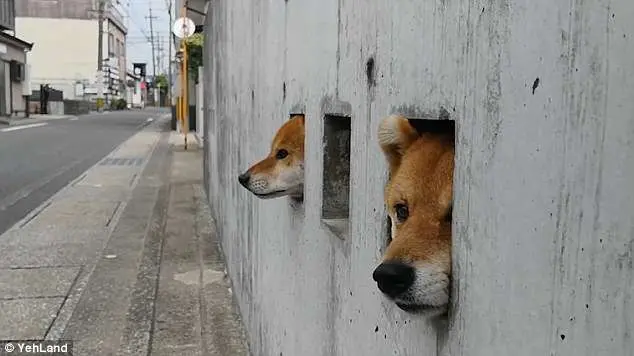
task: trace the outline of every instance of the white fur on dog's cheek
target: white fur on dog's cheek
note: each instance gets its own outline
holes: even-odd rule
[[[449,301],[449,277],[444,273],[427,268],[416,268],[416,279],[413,286],[411,287],[413,299],[424,301],[424,304],[439,306],[446,305]]]
[[[272,191],[283,191],[294,192],[303,186],[304,180],[304,170],[301,164],[297,166],[292,168],[283,170],[271,184],[269,189]]]
[[[437,307],[441,307],[447,305],[449,301],[449,280],[448,275],[432,267],[416,267],[416,277],[414,283],[405,294],[396,298],[397,302],[410,305],[428,305]]]
[[[251,178],[248,189],[255,194],[263,195],[276,193],[269,198],[272,198],[288,194],[294,194],[298,193],[303,189],[304,177],[304,173],[303,164],[294,167],[285,169],[275,177],[267,175],[257,175]]]

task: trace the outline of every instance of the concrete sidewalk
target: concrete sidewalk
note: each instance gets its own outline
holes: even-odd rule
[[[91,169],[22,220],[0,237],[0,325],[0,340],[48,339],[74,339],[74,355],[248,355],[244,331],[234,305],[222,257],[215,238],[213,223],[202,187],[202,153],[191,138],[187,152],[182,149],[182,135],[164,131],[169,127],[169,119],[162,117],[128,140]]]

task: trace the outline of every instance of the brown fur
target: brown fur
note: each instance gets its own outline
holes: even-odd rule
[[[450,134],[427,133],[419,134],[405,117],[392,116],[383,120],[379,129],[379,142],[389,165],[390,177],[385,189],[384,198],[388,214],[392,217],[393,238],[383,255],[383,262],[398,261],[417,268],[425,268],[449,276],[451,272],[451,217],[454,159],[454,136]],[[396,220],[396,204],[405,204],[410,215],[401,223]]]
[[[252,174],[262,173],[269,174],[273,173],[277,170],[304,160],[304,129],[305,119],[304,115],[295,114],[279,128],[272,142],[268,156],[251,166],[247,171]],[[288,158],[279,162],[275,157],[277,150],[283,148],[289,152]]]
[[[269,154],[265,158],[251,166],[244,174],[252,177],[250,181],[251,185],[247,184],[245,187],[258,196],[263,198],[275,197],[283,195],[289,195],[297,197],[302,195],[300,190],[303,186],[304,145],[305,135],[305,118],[303,114],[295,114],[279,128],[271,143]],[[265,186],[269,189],[273,189],[292,188],[288,191],[284,192],[276,192],[261,194],[257,187]],[[285,158],[281,159],[275,157],[281,149],[285,150],[289,153]]]

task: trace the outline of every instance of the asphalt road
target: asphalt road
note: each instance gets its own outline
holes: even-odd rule
[[[50,120],[23,126],[0,126],[0,235],[26,215],[88,169],[147,124],[149,118],[155,118],[166,113],[146,111],[125,111],[81,116],[76,119],[66,119]]]

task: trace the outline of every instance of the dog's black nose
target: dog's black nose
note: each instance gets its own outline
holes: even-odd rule
[[[250,179],[250,175],[249,172],[245,172],[245,173],[239,175],[238,179],[240,183],[241,184],[246,187]]]
[[[377,283],[379,289],[385,294],[390,297],[395,297],[404,292],[414,283],[415,277],[415,271],[413,267],[403,263],[394,261],[381,263],[374,271],[373,274],[373,278]]]

